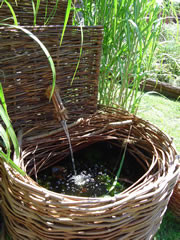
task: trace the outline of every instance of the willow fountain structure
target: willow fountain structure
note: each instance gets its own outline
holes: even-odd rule
[[[0,67],[4,77],[2,82],[9,114],[16,132],[22,131],[21,158],[17,164],[27,173],[24,177],[6,163],[1,160],[0,165],[1,179],[0,189],[2,201],[2,209],[7,232],[14,240],[77,239],[152,239],[160,225],[179,174],[178,164],[175,158],[176,152],[169,137],[153,125],[121,109],[97,105],[98,81],[101,53],[102,27],[83,27],[84,41],[81,45],[81,31],[80,27],[67,26],[62,45],[59,50],[59,41],[63,26],[37,26],[28,28],[42,41],[49,51],[55,63],[57,72],[56,90],[53,96],[56,102],[59,92],[64,106],[67,110],[67,119],[65,109],[61,106],[58,111],[59,101],[57,105],[47,99],[47,91],[52,81],[52,74],[46,58],[38,45],[24,33],[12,27],[0,27],[0,48],[2,52],[0,59]],[[68,194],[64,192],[55,192],[39,184],[36,180],[40,173],[53,166],[61,166],[66,172],[66,165],[70,155],[68,139],[59,121],[65,120],[69,132],[73,153],[75,157],[75,164],[79,165],[78,160],[83,155],[80,164],[85,167],[95,163],[92,152],[94,148],[98,150],[98,158],[102,166],[100,175],[104,176],[103,168],[114,174],[112,187],[120,181],[125,182],[125,188],[118,192],[111,189],[107,192],[99,196],[89,196]],[[79,52],[82,46],[82,53],[77,73],[71,85],[71,81],[79,59]],[[87,150],[91,152],[91,157],[86,155]],[[120,176],[118,173],[120,166],[121,170]],[[82,193],[86,192],[85,188]]]

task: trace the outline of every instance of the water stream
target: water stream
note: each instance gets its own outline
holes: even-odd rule
[[[62,101],[60,96],[58,87],[56,87],[54,93],[52,97],[53,102],[58,115],[58,120],[60,121],[65,133],[66,134],[69,145],[70,152],[72,163],[74,175],[72,178],[72,179],[76,185],[83,185],[85,184],[87,180],[87,176],[86,176],[83,174],[81,174],[77,175],[77,171],[76,169],[74,156],[72,146],[70,137],[68,128],[66,118],[67,120],[67,117],[65,109]],[[49,87],[46,93],[49,98],[51,91],[51,87]]]
[[[75,165],[74,154],[73,153],[71,141],[68,129],[66,120],[61,120],[61,125],[62,123],[63,128],[68,140],[69,146],[71,156],[72,164],[75,177],[77,174],[76,168]]]
[[[90,181],[91,177],[91,175],[87,174],[87,175],[82,172],[79,174],[77,174],[77,172],[75,162],[72,146],[70,137],[67,124],[66,121],[67,120],[61,120],[61,123],[62,125],[68,140],[70,152],[72,163],[74,174],[73,176],[72,174],[71,181],[75,183],[74,184],[78,186],[82,186],[86,184],[86,183]]]

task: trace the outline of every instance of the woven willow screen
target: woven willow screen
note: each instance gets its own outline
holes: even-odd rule
[[[32,1],[23,0],[19,1],[12,0],[14,1],[10,1],[10,3],[16,15],[17,20],[20,25],[37,25],[64,24],[64,19],[66,11],[67,5],[67,0],[42,0],[40,1],[40,5],[38,9],[37,14],[34,14],[32,3]],[[0,10],[0,22],[5,19],[6,19],[5,23],[12,24],[14,23],[11,12],[8,6],[5,2],[1,7]],[[72,10],[69,19],[69,25],[72,21]],[[34,1],[35,3],[35,7],[36,5],[36,1]]]
[[[23,128],[25,130],[34,129],[28,134],[38,135],[40,131],[57,129],[60,125],[55,114],[53,105],[46,96],[46,90],[52,83],[52,72],[46,56],[38,44],[29,36],[22,31],[11,28],[0,28],[0,77],[4,91],[9,114],[15,129]],[[63,26],[42,26],[33,28],[29,27],[28,30],[31,31],[42,41],[49,51],[56,65],[57,85],[60,90],[60,94],[64,104],[68,111],[69,121],[73,121],[80,117],[83,117],[96,111],[97,102],[98,84],[99,69],[101,52],[102,32],[102,27],[83,27],[83,45],[81,42],[81,29],[77,27],[68,26],[65,33],[62,45],[60,48],[59,43]],[[78,69],[73,81],[72,78],[79,62]],[[79,54],[82,45],[82,55]]]

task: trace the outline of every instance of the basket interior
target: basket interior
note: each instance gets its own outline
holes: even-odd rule
[[[154,134],[153,139],[157,141],[156,129],[157,128],[151,129],[149,124],[142,120],[137,118],[134,116],[119,110],[120,111],[105,113],[97,112],[89,117],[90,118],[83,119],[73,126],[70,126],[69,131],[76,165],[83,165],[80,170],[85,170],[97,163],[95,162],[96,155],[99,155],[97,164],[103,164],[105,168],[108,168],[115,176],[118,170],[123,155],[125,150],[125,158],[121,177],[128,180],[130,184],[129,187],[133,187],[147,180],[151,176],[161,176],[163,169],[163,160],[164,156],[161,151],[157,152],[154,144],[153,141],[149,141],[147,134],[147,130],[150,134]],[[68,140],[62,128],[59,132],[53,133],[43,137],[44,138],[38,138],[38,136],[27,138],[24,142],[23,147],[25,155],[22,166],[29,175],[32,176],[52,166],[56,165],[71,169],[73,172]],[[83,158],[83,162],[77,162]],[[158,159],[162,157],[162,162]],[[120,124],[120,126],[115,126],[116,124]],[[87,157],[91,155],[91,159]],[[122,122],[125,124],[121,126]],[[159,144],[158,141],[155,144]]]

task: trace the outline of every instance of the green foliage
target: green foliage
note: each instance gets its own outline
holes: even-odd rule
[[[18,21],[17,20],[16,15],[11,4],[10,4],[8,0],[3,0],[0,6],[0,9],[3,5],[4,2],[7,6],[8,6],[14,20],[14,25],[18,26],[16,25],[18,25]]]
[[[163,219],[160,229],[157,233],[154,238],[154,240],[179,240],[180,238],[180,223],[176,217],[169,211],[167,211]]]
[[[36,5],[35,4],[33,0],[32,0],[32,4],[34,19],[34,25],[36,25],[38,11],[39,11],[40,4],[40,0],[37,0]]]
[[[121,182],[116,178],[114,182],[114,180],[113,177],[105,173],[101,174],[103,175],[98,175],[98,181],[101,182],[105,183],[107,191],[108,191],[108,194],[106,194],[102,197],[113,196],[120,193],[126,189],[126,188],[125,184]]]
[[[159,42],[158,42],[156,50],[154,56],[152,65],[151,70],[148,75],[149,78],[152,78],[160,81],[169,83],[172,85],[176,86],[180,86],[180,58],[179,60],[180,52],[180,45],[179,24],[170,23],[169,24],[165,24],[162,28],[162,29]]]
[[[66,28],[68,21],[71,9],[72,0],[68,0],[68,4],[67,7],[64,21],[64,25],[61,37],[60,42],[60,46],[61,46],[63,39]]]
[[[146,71],[150,68],[160,31],[162,22],[162,18],[159,17],[162,10],[161,6],[157,5],[155,0],[150,1],[142,0],[126,0],[128,1],[121,0],[117,1],[99,0],[95,1],[85,0],[84,2],[83,11],[86,25],[98,25],[100,24],[104,26],[104,39],[102,49],[103,50],[101,63],[99,89],[99,99],[101,104],[114,105],[117,103],[131,112],[135,112],[136,110],[139,99],[137,95],[140,81],[143,79]]]
[[[25,175],[24,171],[12,161],[11,156],[11,142],[13,145],[16,156],[16,158],[19,158],[20,156],[18,140],[17,141],[16,135],[11,124],[7,111],[5,100],[1,83],[0,84],[0,116],[4,125],[0,124],[0,141],[1,139],[0,146],[0,158],[5,161],[12,167],[17,170],[20,174]]]
[[[120,176],[121,172],[124,162],[127,148],[127,143],[124,149],[123,155],[119,165],[119,167],[116,174],[115,178],[109,189],[109,193],[113,195],[114,195],[114,191],[119,187],[121,186],[119,182],[118,181],[118,180]]]
[[[173,101],[152,92],[152,94],[148,93],[144,94],[144,95],[138,109],[137,115],[144,119],[149,121],[154,124],[160,129],[171,137],[173,138],[175,146],[176,146],[178,152],[180,152],[180,137],[179,139],[180,127],[179,121],[180,113],[180,102],[178,101]]]

